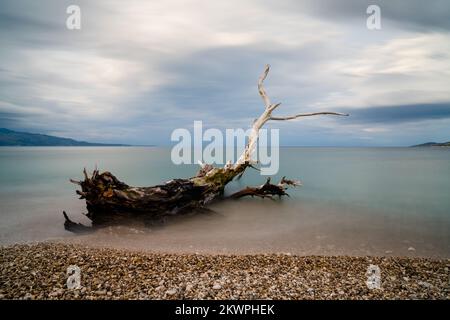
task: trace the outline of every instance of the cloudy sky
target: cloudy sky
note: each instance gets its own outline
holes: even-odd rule
[[[90,141],[166,145],[170,144],[170,133],[177,128],[192,128],[194,120],[202,120],[205,127],[226,128],[247,128],[264,109],[256,88],[257,79],[267,62],[272,68],[266,83],[266,89],[274,102],[283,102],[275,114],[280,115],[314,111],[334,111],[351,113],[349,118],[329,117],[306,118],[288,122],[273,122],[268,127],[280,129],[281,145],[330,146],[401,146],[430,141],[450,141],[450,4],[449,0],[367,1],[232,0],[222,1],[180,0],[124,1],[68,1],[0,0],[0,127],[55,135]],[[66,25],[66,9],[71,3],[81,7],[81,30],[67,30]],[[381,30],[368,30],[366,26],[368,4],[377,4],[381,9]]]

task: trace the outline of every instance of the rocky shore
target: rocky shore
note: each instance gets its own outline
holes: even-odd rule
[[[52,243],[42,243],[30,245],[17,245],[0,248],[0,299],[450,299],[450,259],[435,260],[419,258],[355,257],[344,256],[332,257],[309,256],[305,257],[282,254],[246,255],[211,255],[144,253]],[[69,265],[77,265],[81,271],[81,289],[66,289],[67,269]],[[367,278],[367,267],[372,264],[379,266],[381,273],[381,289],[369,289],[366,284]]]

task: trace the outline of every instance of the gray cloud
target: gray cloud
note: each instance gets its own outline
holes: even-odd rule
[[[385,106],[380,106],[360,108],[354,108],[340,109],[351,114],[349,121],[359,123],[397,124],[407,122],[413,122],[440,119],[446,119],[450,118],[450,102],[444,103],[423,104],[407,105]]]
[[[270,124],[283,129],[282,140],[285,144],[332,144],[347,145],[377,141],[387,127],[396,124],[418,141],[425,132],[441,136],[447,133],[441,121],[447,121],[448,107],[441,101],[450,101],[450,94],[447,88],[450,78],[449,2],[433,1],[427,4],[416,1],[377,1],[382,11],[383,29],[374,33],[365,28],[367,1],[236,1],[199,3],[195,0],[143,1],[76,1],[82,7],[82,30],[72,32],[65,28],[65,9],[72,1],[3,1],[0,10],[0,126],[43,133],[56,133],[82,140],[150,144],[168,144],[172,129],[191,126],[194,120],[203,120],[206,127],[247,127],[262,110],[262,103],[256,91],[256,81],[265,63],[270,63],[273,67],[265,85],[273,101],[284,103],[276,112],[281,115],[305,111],[333,110],[342,111],[349,108],[353,116],[343,122],[327,118],[310,119],[301,122]],[[427,122],[420,132],[407,126],[411,121]],[[377,124],[376,128],[367,128],[367,124]]]
[[[448,0],[431,0],[426,2],[419,0],[398,1],[386,0],[344,0],[340,1],[320,0],[297,1],[293,0],[285,5],[284,10],[292,10],[293,5],[315,15],[329,19],[351,24],[356,28],[360,25],[364,25],[367,17],[366,10],[369,5],[378,5],[381,10],[382,20],[386,19],[391,23],[395,23],[402,28],[417,30],[422,31],[427,31],[439,29],[444,30],[450,30],[450,8]]]

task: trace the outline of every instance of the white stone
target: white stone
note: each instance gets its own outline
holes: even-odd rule
[[[175,289],[170,289],[166,291],[166,294],[170,296],[171,296],[177,293],[177,290]]]

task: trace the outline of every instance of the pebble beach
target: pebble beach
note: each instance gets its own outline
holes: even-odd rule
[[[306,256],[282,254],[226,255],[152,253],[105,248],[96,248],[79,245],[43,242],[45,243],[14,245],[0,248],[0,299],[450,299],[450,259],[406,258],[394,257]],[[381,271],[381,289],[370,289],[366,286],[368,265],[377,265]],[[67,289],[67,269],[69,265],[77,265],[81,271],[81,287],[77,289]]]

